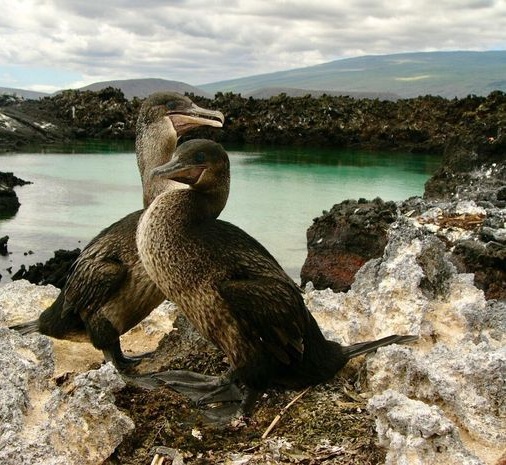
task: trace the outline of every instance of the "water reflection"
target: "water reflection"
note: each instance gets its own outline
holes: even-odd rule
[[[314,149],[302,148],[277,148],[257,151],[253,149],[248,150],[251,156],[245,163],[274,165],[278,164],[287,165],[316,165],[320,167],[327,166],[379,167],[388,167],[395,166],[406,171],[413,171],[419,173],[432,174],[440,159],[439,156],[423,154],[412,154],[385,152],[381,151],[377,152],[359,150],[319,148]]]

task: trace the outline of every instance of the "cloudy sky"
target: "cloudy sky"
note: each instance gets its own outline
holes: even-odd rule
[[[365,55],[420,51],[451,50],[506,50],[506,0],[175,0],[0,0],[0,87],[11,87],[50,92],[63,88],[75,88],[102,80],[154,77],[186,82],[195,85],[239,77],[313,65],[338,59]]]

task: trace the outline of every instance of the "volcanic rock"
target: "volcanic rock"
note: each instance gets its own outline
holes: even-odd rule
[[[487,299],[506,299],[506,202],[503,198],[503,192],[506,188],[506,134],[500,129],[498,137],[484,138],[480,136],[475,136],[453,141],[446,149],[442,166],[426,184],[424,198],[428,200],[451,200],[456,207],[452,213],[447,207],[448,203],[441,202],[436,218],[429,220],[440,237],[445,230],[448,247],[452,250],[454,263],[463,271],[473,273],[476,285],[484,290]]]
[[[8,254],[7,243],[9,239],[9,236],[5,236],[0,238],[0,255],[5,256]]]
[[[381,445],[390,448],[386,458],[385,465],[391,465],[404,463],[430,465],[483,465],[483,461],[466,449],[459,436],[458,427],[445,416],[443,411],[435,405],[430,406],[422,402],[411,399],[393,390],[387,390],[383,394],[376,396],[369,402],[368,407],[377,417],[377,427]]]
[[[28,281],[34,284],[38,284],[42,285],[49,284],[61,289],[65,285],[71,266],[78,257],[81,251],[78,248],[73,250],[58,250],[54,252],[54,256],[48,260],[43,264],[39,263],[32,265],[27,269],[25,265],[21,265],[20,269],[13,274],[12,281],[23,279]]]
[[[141,102],[136,98],[130,103],[119,89],[113,89],[109,87],[96,92],[67,90],[39,100],[23,100],[11,102],[0,107],[0,150],[18,150],[24,146],[31,144],[39,144],[46,145],[78,138],[88,138],[97,137],[113,139],[135,139],[135,122]]]
[[[7,218],[13,216],[19,210],[20,203],[16,194],[13,188],[16,186],[20,186],[31,183],[13,175],[13,173],[7,172],[0,172],[0,218]]]
[[[308,255],[301,271],[302,286],[311,281],[316,289],[330,288],[336,292],[346,291],[350,288],[356,273],[369,259],[381,256],[387,241],[387,234],[388,226],[395,220],[397,208],[395,202],[384,202],[378,198],[371,202],[361,199],[357,201],[350,200],[334,205],[330,211],[313,220],[313,224],[307,231],[307,241]]]
[[[415,197],[396,204],[377,200],[370,204],[349,200],[336,205],[327,213],[316,219],[307,232],[308,244],[308,255],[301,272],[302,284],[312,281],[315,288],[320,289],[328,287],[336,291],[346,291],[353,280],[355,274],[367,259],[380,256],[388,239],[385,231],[395,218],[397,207],[401,214],[410,216],[442,240],[441,249],[435,253],[434,259],[445,251],[451,252],[451,261],[462,272],[473,273],[476,286],[484,291],[487,299],[506,299],[506,201],[502,200],[502,193],[506,186],[506,136],[501,135],[497,138],[487,139],[479,136],[451,142],[447,148],[442,167],[427,183],[424,198]],[[435,263],[431,273],[445,273],[440,264]],[[430,287],[430,280],[428,276],[424,284]]]
[[[494,137],[486,137],[479,133],[468,135],[464,137],[456,137],[446,146],[442,164],[435,174],[426,182],[424,198],[429,199],[463,199],[474,200],[478,202],[489,202],[500,208],[506,207],[506,203],[504,199],[504,190],[506,186],[506,133],[498,130],[498,135]]]
[[[14,190],[10,187],[0,182],[0,218],[7,218],[15,215],[19,208],[20,203],[16,194]]]
[[[31,184],[31,182],[30,181],[26,181],[16,176],[11,172],[0,172],[0,183],[9,187],[12,188],[16,186],[22,186],[27,184]]]
[[[487,97],[468,96],[462,99],[451,99],[429,96],[394,101],[367,98],[359,99],[346,96],[322,95],[315,99],[310,96],[292,97],[282,94],[266,99],[244,98],[240,95],[219,92],[213,100],[191,95],[196,103],[206,107],[220,109],[226,116],[226,129],[218,130],[203,129],[192,136],[209,138],[228,143],[245,143],[258,145],[350,147],[424,153],[442,153],[450,134],[461,137],[477,134],[486,139],[499,137],[500,122],[506,113],[506,98],[503,92],[493,92]],[[141,103],[141,99],[126,100],[121,90],[108,87],[97,92],[70,90],[37,101],[27,100],[0,104],[0,149],[16,150],[28,143],[51,143],[70,139],[96,137],[111,139],[135,139],[135,123]]]

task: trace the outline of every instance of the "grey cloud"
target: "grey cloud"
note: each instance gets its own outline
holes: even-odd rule
[[[3,42],[0,51],[0,74],[2,64],[37,66],[53,66],[81,73],[84,81],[145,76],[181,80],[194,84],[311,65],[360,54],[381,54],[423,50],[506,48],[506,8],[503,1],[483,0],[433,0],[395,3],[375,0],[357,0],[352,3],[341,0],[242,1],[174,0],[110,0],[104,1],[58,0],[48,1],[27,0],[23,4],[14,2],[8,5],[27,5],[24,10],[11,9],[0,16],[0,30]]]

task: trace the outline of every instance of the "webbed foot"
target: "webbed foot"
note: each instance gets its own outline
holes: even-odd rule
[[[224,402],[237,402],[242,401],[243,397],[242,393],[236,383],[231,380],[228,376],[222,377],[206,375],[184,370],[170,370],[158,373],[151,375],[178,392],[193,400],[199,406],[213,403]]]
[[[168,386],[177,392],[192,400],[199,409],[206,421],[219,426],[224,426],[234,420],[243,420],[251,415],[260,392],[246,387],[243,392],[238,386],[232,373],[228,373],[223,376],[212,376],[184,370],[170,370],[162,372],[139,375],[122,375],[126,382],[147,389],[153,389],[162,386]]]

